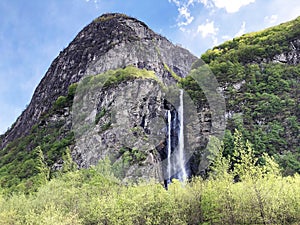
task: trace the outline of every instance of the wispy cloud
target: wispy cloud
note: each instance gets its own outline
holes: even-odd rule
[[[189,8],[197,2],[201,0],[190,0],[186,1],[172,0],[167,0],[171,3],[174,3],[176,6],[178,11],[177,26],[182,29],[180,30],[186,30],[182,27],[187,26],[193,22],[194,18],[191,14],[190,10]]]
[[[198,25],[197,29],[197,33],[202,35],[200,36],[205,39],[206,38],[211,38],[213,45],[217,45],[218,43],[218,37],[217,37],[219,29],[220,28],[216,27],[215,28],[214,21],[212,21],[206,20],[206,22],[202,24]]]
[[[191,13],[191,7],[197,4],[203,6],[210,11],[211,14],[214,14],[217,9],[225,9],[226,13],[232,14],[237,12],[243,7],[255,2],[257,0],[168,0],[168,2],[176,5],[178,12],[177,25],[182,32],[187,32],[192,30],[185,28],[189,25],[195,20],[196,15]],[[208,24],[203,24],[198,27],[198,32],[199,30],[205,36],[211,32],[215,33],[218,31],[213,27],[213,23],[207,23]],[[237,35],[245,32],[245,24],[243,24],[240,31]]]
[[[84,0],[87,2],[93,2],[98,10],[99,6],[100,0]]]
[[[241,7],[248,5],[251,3],[253,3],[257,0],[194,0],[193,3],[195,2],[202,3],[206,8],[210,8],[212,9],[214,8],[225,9],[227,13],[235,13],[239,11]]]
[[[265,16],[264,20],[266,20],[264,21],[270,24],[273,24],[277,22],[278,18],[278,15],[272,15],[270,16]]]
[[[215,8],[225,9],[227,13],[235,13],[239,11],[241,7],[242,7],[255,2],[255,0],[200,0],[200,2],[204,4],[207,7],[212,8],[212,6],[217,7]]]
[[[246,23],[247,22],[243,21],[239,31],[235,34],[235,37],[241,36],[241,35],[245,34],[246,30]]]
[[[202,34],[200,35],[204,38],[208,37],[209,36],[216,36],[218,32],[219,28],[215,27],[214,25],[214,21],[205,20],[207,21],[204,23],[199,25],[197,31],[197,32]]]
[[[94,3],[98,3],[100,1],[98,0],[84,0],[87,2],[93,1]]]
[[[190,24],[191,24],[194,19],[194,18],[191,14],[186,6],[181,6],[183,7],[178,8],[179,14],[179,18],[183,18],[185,20],[180,22],[178,24],[179,27],[186,26]]]

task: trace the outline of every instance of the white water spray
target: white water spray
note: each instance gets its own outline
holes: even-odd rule
[[[187,179],[187,175],[185,167],[184,148],[184,115],[183,96],[183,91],[181,88],[180,93],[180,103],[178,111],[179,115],[180,126],[179,135],[179,150],[177,159],[179,164],[180,168],[179,180],[183,181]]]
[[[185,165],[185,154],[184,131],[184,113],[183,94],[183,90],[180,90],[179,100],[179,105],[177,109],[173,114],[171,110],[168,110],[166,115],[167,119],[167,133],[166,140],[167,144],[166,148],[167,158],[167,162],[168,162],[166,171],[167,179],[165,179],[165,186],[167,189],[168,184],[172,182],[172,178],[176,178],[182,182],[184,182],[188,177]],[[174,154],[172,158],[172,154]]]
[[[171,111],[169,110],[167,111],[168,115],[167,113],[168,125],[168,142],[167,140],[168,146],[168,150],[167,155],[168,161],[168,165],[167,169],[169,182],[171,181],[171,146],[172,148],[171,141],[171,124],[172,126],[171,122],[172,120],[171,115]]]

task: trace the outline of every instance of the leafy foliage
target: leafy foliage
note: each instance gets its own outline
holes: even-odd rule
[[[66,107],[71,107],[73,102],[73,99],[75,95],[78,84],[76,83],[74,83],[70,85],[68,89],[68,93],[67,96],[59,96],[55,102],[54,101],[53,108],[55,110],[61,110]]]
[[[114,177],[110,161],[106,158],[96,166],[86,169],[66,173],[59,177],[53,179],[43,186],[33,195],[15,194],[11,196],[0,195],[0,219],[2,224],[162,224],[166,222],[171,224],[296,224],[300,219],[300,192],[299,188],[300,182],[299,175],[284,178],[272,172],[265,172],[264,168],[270,168],[270,166],[256,167],[256,172],[260,171],[262,176],[245,176],[241,182],[233,182],[233,173],[222,170],[222,176],[216,177],[212,176],[206,180],[195,178],[190,182],[184,185],[174,180],[167,192],[161,184],[151,181],[124,185]],[[246,171],[254,169],[246,160],[244,166]],[[225,162],[221,154],[218,158],[214,158],[214,166],[218,160]],[[213,173],[218,172],[216,167]],[[275,163],[269,158],[272,163]]]
[[[156,81],[159,82],[158,78],[157,77],[154,72],[155,71],[149,71],[145,69],[139,69],[133,66],[127,66],[126,68],[122,69],[110,70],[104,73],[92,76],[85,77],[80,83],[78,90],[81,94],[82,91],[83,93],[87,90],[100,88],[104,88],[103,89],[115,86],[122,82],[133,80],[137,78],[144,79],[151,79]]]
[[[44,184],[46,180],[50,179],[50,171],[49,167],[53,165],[53,163],[60,159],[64,153],[67,146],[69,146],[73,143],[74,135],[64,126],[65,122],[65,119],[49,120],[53,115],[60,115],[65,113],[65,108],[71,107],[77,85],[78,84],[71,84],[68,90],[67,96],[61,96],[55,101],[51,110],[46,114],[42,115],[41,120],[34,126],[32,128],[27,136],[15,140],[2,149],[0,153],[0,186],[6,190],[6,192],[23,192],[28,193],[37,189],[40,185]]]
[[[226,63],[227,59],[233,62],[238,61],[244,63],[255,62],[259,62],[263,59],[271,59],[277,54],[279,54],[288,50],[290,42],[300,35],[300,16],[298,18],[294,20],[262,31],[249,33],[242,36],[233,39],[213,48],[212,50],[208,50],[202,57],[205,62],[210,64],[213,61],[222,59],[221,60]]]
[[[106,110],[107,109],[103,108],[98,112],[97,113],[95,119],[95,124],[99,124],[98,123],[102,117],[106,114]]]
[[[202,59],[207,63],[221,85],[224,89],[223,93],[225,97],[228,117],[225,146],[224,155],[228,154],[232,155],[232,138],[229,138],[237,127],[245,138],[249,140],[253,143],[253,154],[258,156],[265,152],[275,157],[283,168],[287,169],[283,172],[287,175],[300,171],[299,162],[299,142],[300,138],[299,134],[300,126],[299,119],[300,115],[299,104],[299,92],[300,88],[299,84],[300,64],[292,65],[278,62],[273,60],[275,56],[292,50],[291,43],[299,37],[300,16],[296,20],[259,32],[247,34],[215,47],[202,55]],[[188,88],[193,96],[201,96],[202,93],[191,85],[191,78],[187,77],[182,83]],[[202,64],[199,62],[194,64],[194,70],[199,70]],[[198,101],[201,102],[201,97],[198,97]]]
[[[173,70],[169,68],[167,64],[164,63],[164,69],[169,72],[174,79],[179,82],[181,79],[181,77],[176,74]]]

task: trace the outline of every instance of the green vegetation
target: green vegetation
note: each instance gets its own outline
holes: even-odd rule
[[[175,80],[179,82],[179,80],[180,82],[182,78],[176,74],[173,70],[169,68],[167,64],[164,63],[164,69],[170,73]]]
[[[166,223],[173,224],[297,224],[300,219],[300,175],[282,177],[279,172],[279,167],[273,159],[267,155],[263,156],[264,161],[259,167],[257,163],[258,159],[253,157],[251,143],[244,141],[240,132],[236,130],[234,136],[234,159],[222,157],[222,142],[214,137],[210,147],[212,163],[210,167],[209,179],[204,180],[199,177],[184,185],[175,180],[166,191],[161,184],[151,181],[124,185],[115,177],[113,167],[108,159],[99,162],[99,164],[88,169],[77,170],[63,174],[49,181],[41,187],[33,195],[16,194],[8,196],[0,194],[0,216],[1,224],[119,224],[161,224]],[[239,182],[234,182],[235,176],[239,176]]]
[[[156,81],[160,84],[161,83],[155,74],[154,71],[150,71],[145,69],[139,69],[133,66],[127,66],[126,68],[122,69],[110,70],[104,73],[98,75],[85,77],[80,83],[79,87],[78,92],[84,92],[91,89],[106,88],[110,88],[115,86],[122,82],[123,82],[136,79],[151,79]]]
[[[54,108],[58,109],[61,108],[65,107],[67,102],[67,98],[64,96],[59,96],[55,102],[54,104]]]
[[[109,122],[105,123],[101,128],[102,132],[105,131],[110,128],[111,124],[110,120]]]
[[[198,110],[206,105],[208,105],[206,97],[204,93],[197,82],[196,82],[194,78],[190,76],[185,77],[187,78],[182,78],[179,83],[180,87],[184,89],[189,95],[189,97],[193,100]]]
[[[126,18],[130,18],[125,14],[115,13],[113,14],[106,14],[99,17],[94,20],[94,22],[102,22],[110,20],[114,18],[120,18],[118,17]]]
[[[106,113],[106,109],[104,108],[101,109],[101,110],[97,112],[95,119],[95,124],[98,124],[100,120]]]
[[[300,16],[294,20],[262,31],[249,33],[242,36],[233,39],[213,48],[212,50],[208,50],[201,58],[207,63],[211,64],[210,63],[215,60],[220,61],[220,56],[225,63],[227,60],[234,61],[239,61],[243,63],[259,62],[263,59],[271,59],[277,54],[287,51],[289,48],[290,42],[296,38],[300,36]]]
[[[149,71],[145,69],[142,70],[132,66],[129,66],[124,69],[118,69],[114,71],[109,71],[103,74],[94,77],[96,83],[101,83],[96,81],[97,79],[101,80],[104,78],[108,78],[105,80],[104,87],[109,87],[113,85],[116,85],[120,83],[125,81],[130,80],[137,78],[152,79],[157,80],[157,78],[154,72],[153,71]]]
[[[55,102],[54,101],[53,108],[55,110],[61,110],[66,107],[71,107],[73,102],[73,99],[75,95],[78,84],[76,83],[74,83],[70,85],[68,89],[68,93],[67,96],[59,96]]]
[[[59,96],[53,104],[52,108],[48,113],[43,115],[38,123],[32,128],[27,136],[17,139],[6,146],[0,153],[0,187],[4,188],[6,192],[23,192],[28,193],[37,189],[37,187],[44,183],[44,177],[51,178],[57,176],[57,171],[50,170],[54,163],[60,160],[69,162],[70,157],[70,153],[66,153],[66,149],[74,143],[74,135],[66,125],[67,119],[64,114],[69,112],[73,104],[73,99],[75,95],[76,91],[85,91],[85,89],[96,88],[100,87],[107,88],[111,87],[120,83],[138,78],[141,79],[150,79],[158,81],[153,71],[143,70],[130,66],[123,69],[119,69],[95,76],[88,77],[83,80],[79,87],[77,83],[71,84],[65,96]],[[106,114],[106,109],[100,109],[95,118],[97,124]],[[111,127],[110,120],[103,123],[101,127],[101,132],[103,132]],[[40,163],[41,159],[48,171],[47,173],[39,171]],[[63,166],[62,171],[76,167],[72,164],[68,163]],[[41,154],[37,154],[32,149],[38,148]]]
[[[62,156],[63,164],[62,171],[60,172],[67,173],[65,172],[75,171],[77,169],[77,165],[72,159],[71,155],[71,151],[69,147],[66,147],[66,149]]]
[[[135,148],[131,149],[127,148],[121,148],[120,153],[121,155],[122,153],[122,159],[125,164],[134,164],[132,163],[136,162],[140,163],[146,159],[146,155],[143,151],[139,151],[139,150]]]
[[[17,191],[26,192],[30,192],[36,189],[39,185],[44,183],[45,176],[48,180],[50,171],[45,172],[47,167],[49,171],[49,167],[60,158],[65,151],[66,147],[73,143],[73,134],[69,133],[65,134],[61,124],[57,124],[53,127],[49,125],[38,129],[38,126],[34,127],[29,135],[23,138],[17,140],[8,145],[6,148],[1,151],[0,166],[0,185],[8,192],[13,192]],[[33,146],[35,150],[28,151],[29,146]],[[61,136],[62,134],[66,135],[63,139]],[[42,177],[44,177],[41,181],[37,181]]]
[[[300,88],[299,83],[300,65],[292,65],[274,62],[272,61],[274,56],[282,53],[290,49],[290,43],[300,35],[300,17],[295,20],[260,32],[250,33],[234,39],[216,47],[202,55],[202,59],[207,63],[221,86],[224,87],[224,92],[226,103],[226,109],[228,113],[227,129],[225,139],[225,156],[232,155],[231,143],[226,141],[232,140],[234,129],[238,128],[246,138],[253,143],[253,147],[254,155],[259,157],[264,153],[274,156],[279,163],[284,169],[284,175],[290,175],[300,171],[300,147],[299,142],[300,138],[299,134],[300,126],[299,119],[300,115],[299,100],[300,99],[299,92]],[[190,77],[181,80],[181,84],[195,101],[199,107],[207,104],[205,97],[196,82]],[[201,72],[201,60],[193,65],[194,71]]]
[[[43,184],[53,176],[53,172],[49,168],[62,157],[66,150],[66,147],[71,145],[74,141],[74,135],[65,126],[65,118],[49,121],[49,119],[54,115],[60,115],[64,112],[64,108],[71,106],[73,101],[77,84],[71,84],[69,88],[66,96],[60,96],[54,103],[52,108],[48,113],[43,115],[38,123],[34,126],[32,128],[27,136],[15,140],[7,145],[0,153],[0,187],[4,188],[5,192],[20,192],[29,193],[36,190],[39,186]]]

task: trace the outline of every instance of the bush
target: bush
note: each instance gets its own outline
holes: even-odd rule
[[[271,158],[266,157],[264,166],[257,167],[255,171],[260,171],[261,176],[243,176],[242,182],[233,182],[234,173],[224,169],[229,161],[222,159],[222,155],[218,154],[214,157],[213,166],[222,161],[222,166],[214,167],[213,173],[217,174],[219,168],[224,176],[211,176],[210,179],[204,180],[198,177],[185,184],[175,180],[169,186],[168,191],[159,183],[152,181],[143,181],[133,184],[128,183],[125,185],[114,177],[110,160],[105,159],[96,166],[63,174],[59,177],[53,179],[43,186],[33,195],[18,194],[7,196],[0,195],[0,214],[1,224],[125,224],[162,224],[166,222],[171,224],[297,224],[300,220],[300,176],[281,177],[276,171],[276,166]],[[253,171],[253,165],[244,160],[242,167],[246,170]],[[215,139],[211,148],[222,145]],[[241,159],[246,158],[241,155]]]
[[[67,97],[63,96],[59,96],[55,102],[54,103],[54,108],[56,109],[60,109],[64,108],[67,104]]]

